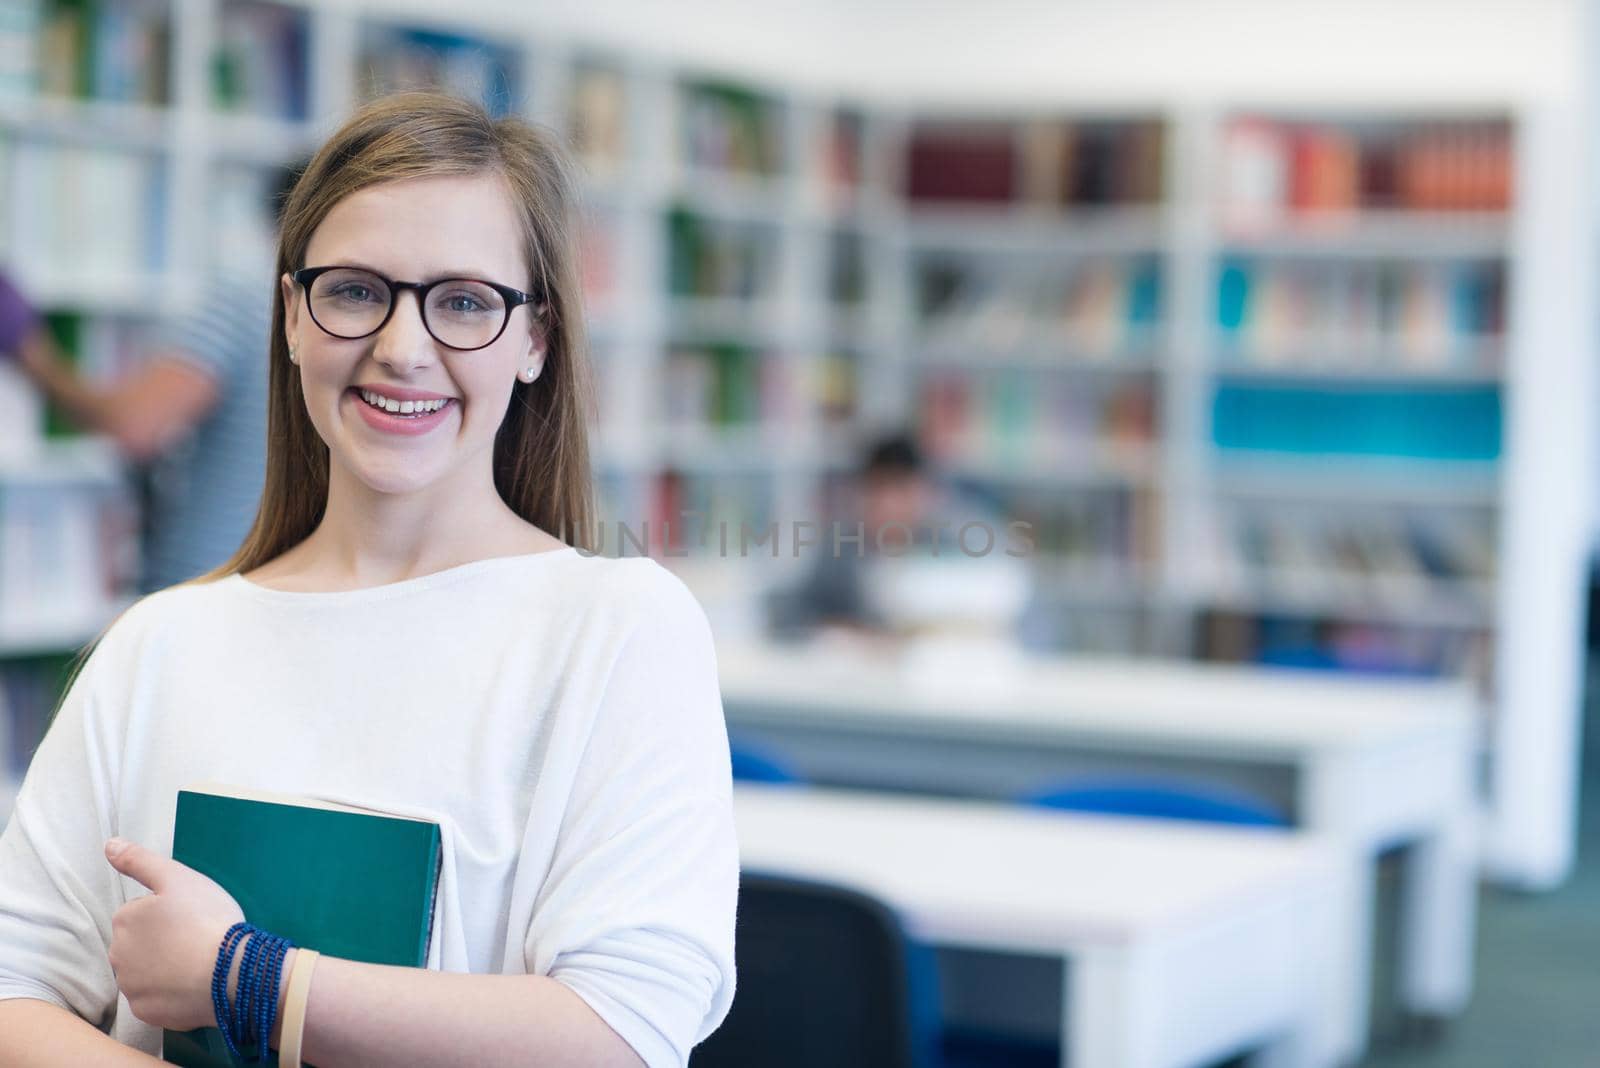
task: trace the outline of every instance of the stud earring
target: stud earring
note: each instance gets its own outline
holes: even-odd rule
[[[519,376],[524,382],[529,383],[533,382],[538,376],[540,369],[538,365],[531,364],[520,372]],[[539,359],[543,354],[543,350],[533,350],[530,355],[531,359]]]
[[[288,357],[291,363],[297,364],[296,350],[292,345],[288,349]]]

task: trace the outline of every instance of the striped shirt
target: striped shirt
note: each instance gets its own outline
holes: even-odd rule
[[[161,329],[154,339],[164,354],[185,361],[215,379],[217,402],[195,428],[156,463],[151,471],[142,583],[146,591],[163,588],[220,566],[237,550],[255,517],[264,480],[267,415],[267,357],[272,305],[278,291],[269,275],[215,275],[190,313]]]

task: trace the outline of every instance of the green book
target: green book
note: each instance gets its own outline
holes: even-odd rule
[[[249,923],[320,953],[368,963],[423,967],[427,961],[442,854],[440,829],[437,823],[310,799],[202,782],[178,792],[173,859],[211,877],[235,898]],[[214,1027],[185,1032],[165,1030],[163,1056],[167,1062],[199,1068],[222,1068],[247,1062],[231,1057],[221,1032]],[[265,1060],[248,1063],[277,1065],[275,1052]],[[239,1047],[247,1055],[254,1046]]]

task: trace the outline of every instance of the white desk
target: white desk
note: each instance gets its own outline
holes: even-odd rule
[[[1470,995],[1476,899],[1475,697],[1464,683],[1362,678],[1282,670],[1150,661],[1070,660],[964,661],[960,656],[850,652],[838,648],[719,644],[722,695],[731,731],[779,747],[819,782],[999,796],[1072,772],[1149,764],[1204,775],[1281,774],[1296,825],[1330,836],[1368,865],[1387,846],[1407,842],[1399,998],[1409,1011],[1446,1016],[1460,1012]],[[1373,879],[1365,878],[1350,899],[1350,985],[1342,994],[1350,1032],[1364,1046],[1368,1017]],[[990,781],[961,777],[986,761]]]
[[[1318,1068],[1339,1062],[1346,1042],[1334,995],[1344,901],[1355,874],[1342,852],[1306,835],[1062,813],[997,803],[741,784],[735,788],[735,811],[744,870],[793,875],[847,885],[878,898],[898,911],[912,936],[937,945],[1053,956],[1065,960],[1062,1062],[1075,1068],[1190,1068],[1256,1045],[1271,1065]]]

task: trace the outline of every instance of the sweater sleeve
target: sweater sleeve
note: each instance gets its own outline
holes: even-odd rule
[[[105,664],[98,649],[74,682],[32,760],[0,842],[0,999],[33,998],[55,1003],[106,1031],[112,1024],[119,992],[108,958],[112,916],[122,902],[117,874],[103,856],[104,843],[111,833],[117,746],[102,728],[96,680]]]
[[[649,1068],[682,1068],[692,1048],[723,1022],[734,993],[733,935],[738,878],[738,853],[732,813],[730,763],[710,628],[701,608],[678,578],[646,560],[656,579],[634,626],[615,657],[578,772],[553,863],[538,898],[523,950],[529,972],[548,975],[571,988],[634,1049]]]

